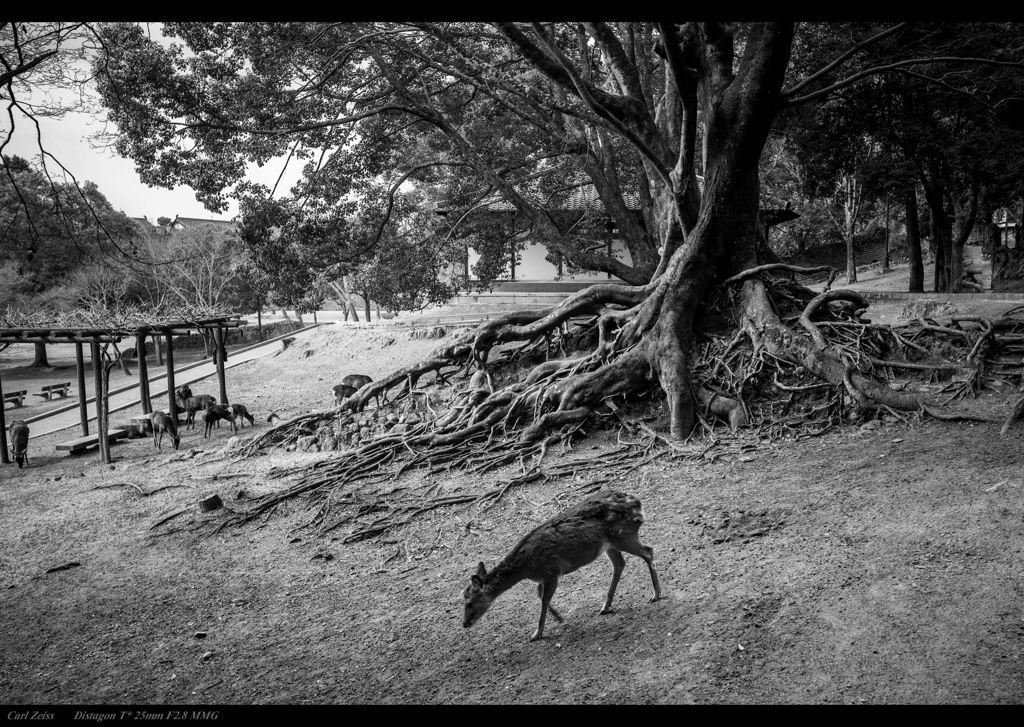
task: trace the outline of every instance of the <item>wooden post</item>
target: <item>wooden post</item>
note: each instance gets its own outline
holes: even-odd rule
[[[218,324],[213,330],[213,334],[215,343],[215,357],[220,393],[220,403],[225,405],[229,404],[226,392],[225,367],[226,351],[224,345],[224,330],[222,325]]]
[[[139,389],[141,406],[143,414],[149,414],[152,410],[150,396],[146,356],[145,343],[146,335],[140,332],[136,337],[136,352],[138,365]]]
[[[102,362],[100,359],[100,354],[99,343],[95,340],[90,343],[90,349],[92,364],[94,372],[94,385],[96,401],[95,402],[97,413],[97,421],[98,419],[102,379]]]
[[[163,365],[164,363],[160,336],[154,333],[153,338],[155,348],[156,358],[156,365]]]
[[[175,400],[175,386],[173,357],[172,332],[167,330],[165,339],[166,343],[165,357],[167,376],[168,406],[168,415],[177,423],[177,406]]]
[[[107,365],[104,361],[101,370],[101,389],[100,394],[97,398],[97,428],[99,436],[99,449],[102,463],[111,463],[109,432],[109,376],[114,364]]]
[[[83,345],[80,341],[75,343],[76,355],[77,381],[79,396],[79,408],[82,433],[83,437],[89,435],[87,404],[87,393],[85,379]]]
[[[4,410],[5,405],[3,398],[2,382],[0,382],[0,448],[0,463],[7,464],[11,462],[8,449],[7,431]]]
[[[257,307],[258,327],[258,338],[261,343],[264,339],[262,327],[262,316],[261,307]]]
[[[101,462],[109,463],[109,442],[107,438],[107,431],[106,424],[103,379],[103,372],[104,366],[101,358],[99,342],[94,340],[91,344],[91,356],[94,370],[95,402],[97,421],[97,433]]]

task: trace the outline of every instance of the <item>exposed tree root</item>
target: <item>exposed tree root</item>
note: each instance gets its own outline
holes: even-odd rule
[[[934,395],[975,396],[989,380],[1022,385],[1024,370],[1018,351],[1024,350],[1024,317],[1008,315],[996,320],[961,316],[945,324],[923,319],[896,328],[862,319],[868,302],[852,291],[812,291],[792,281],[766,275],[792,266],[767,265],[754,268],[729,279],[741,284],[708,302],[691,346],[685,316],[674,322],[665,307],[683,305],[688,298],[670,297],[663,283],[634,288],[607,284],[581,291],[551,309],[513,313],[464,332],[420,362],[367,385],[334,410],[307,414],[279,423],[237,453],[247,457],[269,446],[292,445],[301,436],[366,426],[363,411],[372,397],[393,395],[374,416],[381,423],[386,412],[416,408],[415,422],[382,432],[337,455],[298,467],[270,471],[271,478],[289,478],[287,488],[240,507],[234,503],[216,529],[264,519],[282,504],[301,496],[314,513],[305,526],[320,534],[347,527],[346,542],[379,536],[441,506],[490,507],[512,490],[532,482],[614,466],[631,466],[657,456],[713,458],[759,439],[817,437],[839,423],[889,415],[903,421],[924,415],[946,420],[992,421],[974,414],[942,411]],[[459,470],[481,474],[516,464],[520,472],[482,491],[439,493],[386,487],[414,468],[433,476]],[[611,424],[620,427],[621,450],[612,457],[541,466],[548,452],[557,447],[567,452],[583,426]],[[430,405],[430,390],[417,389],[423,375],[474,369],[476,373],[439,412]],[[632,421],[625,413],[636,402],[668,395],[658,426]],[[551,359],[553,339],[564,357]],[[487,360],[494,350],[501,350],[505,360]],[[686,425],[686,406],[693,406],[692,424]]]

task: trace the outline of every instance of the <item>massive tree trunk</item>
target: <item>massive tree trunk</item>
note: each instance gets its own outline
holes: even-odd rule
[[[980,192],[980,175],[976,169],[972,176],[966,203],[954,199],[954,208],[956,215],[957,230],[955,236],[951,234],[951,243],[952,251],[950,271],[950,284],[951,292],[962,292],[964,273],[963,266],[964,248],[974,228],[975,221],[978,213]]]

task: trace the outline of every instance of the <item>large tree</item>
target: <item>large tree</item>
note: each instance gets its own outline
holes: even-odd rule
[[[312,164],[309,182],[332,163],[355,173],[323,175],[337,199],[374,185],[390,190],[403,174],[451,187],[451,194],[470,204],[496,195],[515,208],[549,249],[584,267],[611,272],[634,286],[596,285],[547,310],[520,312],[483,325],[468,339],[452,343],[423,365],[380,379],[348,404],[357,408],[372,394],[471,357],[482,367],[494,345],[544,336],[575,315],[596,314],[597,349],[569,359],[544,362],[506,391],[493,393],[469,418],[440,429],[424,440],[438,443],[463,438],[499,422],[522,422],[521,440],[542,440],[553,427],[581,422],[609,399],[647,390],[656,382],[665,393],[671,436],[687,437],[697,421],[698,399],[735,424],[743,420],[743,401],[716,393],[714,374],[694,380],[691,363],[699,314],[721,284],[740,285],[736,321],[755,349],[845,388],[857,405],[915,409],[921,404],[913,394],[892,391],[840,358],[809,319],[812,311],[846,295],[827,294],[805,310],[804,333],[782,323],[762,267],[777,260],[764,241],[764,221],[759,214],[759,162],[772,125],[785,109],[823,100],[879,73],[911,72],[920,78],[935,58],[944,58],[942,84],[950,84],[948,69],[964,64],[926,30],[856,24],[825,33],[816,25],[797,30],[793,23],[536,23],[172,24],[164,32],[183,45],[154,43],[134,24],[107,25],[101,92],[119,132],[117,148],[135,160],[143,179],[157,185],[188,184],[214,209],[245,175],[245,164],[288,154],[327,162]],[[629,263],[605,256],[547,203],[555,193],[582,182],[593,185],[631,255]],[[642,205],[638,216],[624,200],[633,189]]]

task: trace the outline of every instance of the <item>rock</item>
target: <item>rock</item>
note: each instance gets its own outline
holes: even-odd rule
[[[209,512],[222,507],[223,503],[218,494],[214,494],[200,500],[199,503],[200,510],[204,512]]]
[[[211,659],[213,657],[214,653],[211,651],[207,651],[202,655],[201,660],[203,661],[207,661]]]
[[[307,436],[299,437],[296,442],[296,446],[299,450],[307,452],[312,451],[318,451],[319,449],[316,436],[309,435]]]
[[[198,639],[202,639],[206,638],[207,634],[207,632],[203,631],[198,631],[194,633],[194,638]]]
[[[321,444],[321,449],[327,451],[335,451],[338,447],[338,443],[336,437],[332,434],[328,434],[330,435],[325,436]]]
[[[391,434],[401,434],[407,432],[409,427],[406,423],[400,423],[393,426],[390,431]]]
[[[240,436],[236,435],[229,438],[226,443],[225,447],[220,451],[228,451],[238,449],[252,442],[252,438],[248,436]]]

